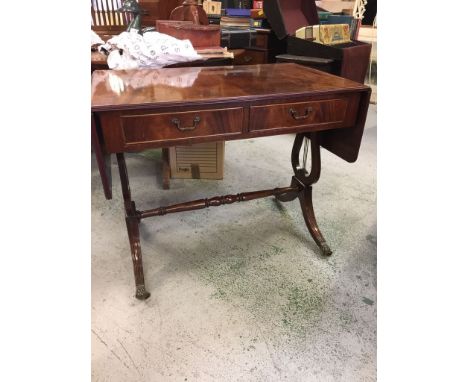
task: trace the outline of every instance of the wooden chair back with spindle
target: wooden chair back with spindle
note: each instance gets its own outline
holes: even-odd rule
[[[126,25],[131,21],[132,14],[118,12],[118,10],[121,6],[121,0],[91,0],[91,26],[94,31],[99,34],[118,34],[126,29]]]
[[[100,35],[113,35],[118,34],[125,30],[127,26],[133,19],[133,15],[127,12],[123,13],[117,11],[122,5],[122,0],[91,0],[91,28]],[[146,12],[142,17],[142,27],[154,27],[157,19],[169,19],[170,14],[173,9],[181,4],[184,0],[149,0],[143,1],[137,0],[141,7]]]

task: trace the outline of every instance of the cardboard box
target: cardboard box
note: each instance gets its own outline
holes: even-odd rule
[[[213,1],[205,0],[203,4],[203,8],[205,11],[207,15],[221,15],[221,13],[222,3],[219,1]]]
[[[295,35],[297,38],[313,40],[314,42],[327,45],[331,45],[342,44],[351,42],[350,37],[350,29],[348,24],[331,24],[329,25],[318,25],[303,27],[296,31]]]
[[[225,142],[215,142],[186,146],[178,146],[169,148],[169,159],[171,174],[171,178],[194,179],[223,179],[224,173],[224,160]]]

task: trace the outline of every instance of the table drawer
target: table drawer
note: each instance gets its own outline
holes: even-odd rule
[[[354,95],[334,98],[282,104],[275,104],[256,106],[251,106],[250,123],[250,131],[284,129],[305,126],[315,127],[315,130],[322,130],[331,128],[348,127],[352,125],[356,118],[359,98]]]
[[[262,34],[258,32],[257,33],[255,42],[255,46],[259,48],[262,48],[267,49],[268,47],[268,35],[266,34]]]
[[[238,134],[242,133],[243,116],[243,108],[230,108],[222,109],[206,110],[170,113],[138,114],[121,115],[121,132],[123,147],[131,148],[133,146],[145,146],[145,143],[149,147],[154,143],[161,141],[178,141],[186,138],[203,137],[231,134]]]
[[[267,53],[265,50],[261,50],[245,49],[245,51],[235,56],[234,61],[234,65],[246,65],[267,64]]]

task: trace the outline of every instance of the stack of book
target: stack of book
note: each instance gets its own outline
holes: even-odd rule
[[[214,15],[208,15],[208,20],[209,24],[216,25],[220,25],[221,17],[222,16]]]
[[[352,20],[354,19],[353,16],[340,14],[330,14],[325,22],[319,22],[322,24],[347,24],[351,27]]]
[[[320,24],[324,24],[328,23],[328,17],[333,14],[331,13],[333,12],[322,11],[318,11],[319,21]]]
[[[361,19],[359,19],[353,18],[352,23],[350,29],[350,33],[352,41],[353,40],[358,40],[360,27],[361,25]]]
[[[227,0],[223,5],[222,14],[220,22],[221,30],[221,45],[233,49],[243,49],[255,46],[257,28],[263,27],[264,18],[262,6],[264,2],[258,1],[232,0]],[[223,7],[227,4],[226,8]]]
[[[351,15],[339,14],[334,14],[330,12],[319,12],[319,19],[321,25],[342,24],[348,24],[350,29],[350,36],[351,40],[358,40],[358,35],[360,24],[360,20],[355,18]]]
[[[212,48],[202,48],[196,49],[197,53],[203,57],[203,59],[216,58],[234,58],[234,56],[232,52],[228,52],[227,48],[225,47],[214,47]]]
[[[255,28],[262,28],[266,26],[266,17],[263,10],[263,1],[253,1],[253,9],[251,9],[251,26]]]
[[[205,11],[208,17],[209,24],[219,25],[220,23],[221,16],[222,10],[222,2],[218,1],[214,1],[206,0],[203,3],[203,8]]]
[[[343,44],[351,42],[350,29],[349,24],[324,24],[320,25],[308,26],[298,29],[296,32],[296,37],[304,39],[311,40],[317,43],[327,45],[332,45]]]
[[[224,15],[221,17],[220,24],[222,28],[237,28],[241,29],[254,28],[261,28],[265,27],[266,17],[263,11],[263,1],[254,1],[250,3],[253,8],[228,8],[224,9]]]
[[[245,9],[227,8],[225,11],[225,16],[221,16],[220,25],[222,28],[235,28],[246,29],[251,27],[250,9]]]
[[[241,29],[250,28],[250,18],[233,17],[223,16],[220,21],[220,26],[223,28],[239,28]]]

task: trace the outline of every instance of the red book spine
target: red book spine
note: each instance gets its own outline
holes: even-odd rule
[[[263,1],[258,1],[254,0],[253,3],[253,9],[263,9]]]

